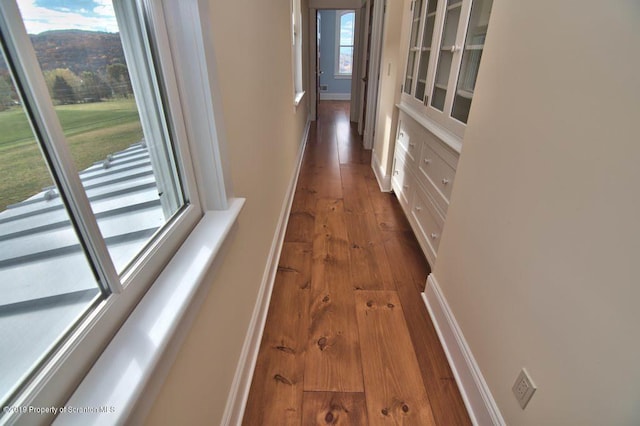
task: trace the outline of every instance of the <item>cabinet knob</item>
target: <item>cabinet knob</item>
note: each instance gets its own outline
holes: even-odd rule
[[[443,180],[442,178],[442,183],[443,185],[447,185],[449,182],[449,180],[445,178]]]
[[[414,146],[415,148],[415,143],[409,143],[409,147],[413,148]]]
[[[454,53],[460,50],[461,50],[460,46],[454,45],[452,45],[451,48],[451,52]]]
[[[431,159],[427,158],[425,158],[424,161],[425,164],[429,164],[433,161]]]
[[[415,209],[417,211],[421,211],[422,209],[422,207],[420,206],[416,206]]]
[[[404,132],[401,131],[399,134],[400,138],[404,138]]]
[[[438,234],[436,233],[431,233],[431,238],[434,239],[438,238]]]
[[[408,189],[409,187],[409,185],[405,185],[407,184],[403,185],[403,188]]]

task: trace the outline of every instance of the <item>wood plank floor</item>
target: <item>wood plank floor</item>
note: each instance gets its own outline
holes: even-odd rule
[[[467,425],[471,424],[444,353],[420,295],[430,269],[394,195],[381,192],[370,167],[371,153],[362,148],[362,140],[349,122],[349,102],[324,101],[320,103],[319,118],[312,126],[292,207],[263,337],[243,421],[246,426],[275,425]]]

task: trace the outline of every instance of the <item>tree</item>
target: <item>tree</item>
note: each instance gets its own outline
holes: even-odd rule
[[[99,75],[89,71],[83,71],[80,77],[81,85],[80,96],[81,100],[87,102],[98,101],[111,96],[111,91],[108,85],[101,79]]]
[[[56,100],[62,104],[68,104],[76,102],[76,96],[72,87],[63,77],[58,75],[56,76],[53,84],[52,93],[52,97]]]
[[[9,108],[13,103],[13,94],[12,85],[10,85],[4,77],[0,77],[0,111],[3,111]]]
[[[78,100],[81,89],[81,81],[79,77],[69,69],[64,69],[59,68],[44,72],[45,80],[47,84],[49,91],[54,99],[62,103],[72,103]],[[59,76],[71,89],[64,98],[64,101],[56,96],[54,92],[54,86]],[[58,90],[62,89],[58,86]],[[64,83],[57,83],[60,85]],[[58,95],[62,94],[60,91]]]
[[[128,70],[125,64],[118,63],[108,65],[106,69],[110,84],[113,91],[115,95],[126,97],[133,93],[130,82]]]

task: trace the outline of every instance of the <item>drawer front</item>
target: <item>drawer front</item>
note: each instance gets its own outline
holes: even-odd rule
[[[410,200],[411,191],[413,188],[414,182],[412,181],[411,174],[408,170],[406,165],[401,158],[396,157],[394,160],[394,165],[392,173],[392,187],[400,202],[407,208],[409,207],[411,199]]]
[[[424,238],[427,242],[429,246],[433,249],[434,255],[437,251],[444,223],[440,216],[436,211],[433,203],[425,193],[421,191],[416,191],[411,210],[411,214],[421,230]]]
[[[419,139],[410,121],[401,117],[399,120],[397,138],[396,155],[400,155],[405,163],[415,163],[419,157],[420,153],[420,146]]]
[[[446,205],[448,205],[455,176],[455,169],[438,154],[432,148],[427,142],[423,144],[419,162],[420,178],[428,178],[431,182],[432,186],[436,188],[441,194],[444,199]],[[424,182],[426,187],[428,182]]]
[[[401,146],[407,151],[408,144],[410,137],[410,132],[408,131],[407,124],[406,120],[402,117],[398,120],[397,138],[396,136],[397,143]]]

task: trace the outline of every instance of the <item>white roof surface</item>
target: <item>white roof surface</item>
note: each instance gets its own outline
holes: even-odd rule
[[[99,294],[99,289],[57,191],[46,187],[43,191],[20,203],[10,206],[0,214],[0,346],[0,400],[4,400],[11,389],[32,367],[87,308]],[[117,270],[121,272],[165,221],[146,145],[140,142],[121,152],[109,156],[108,161],[96,163],[79,174]]]

